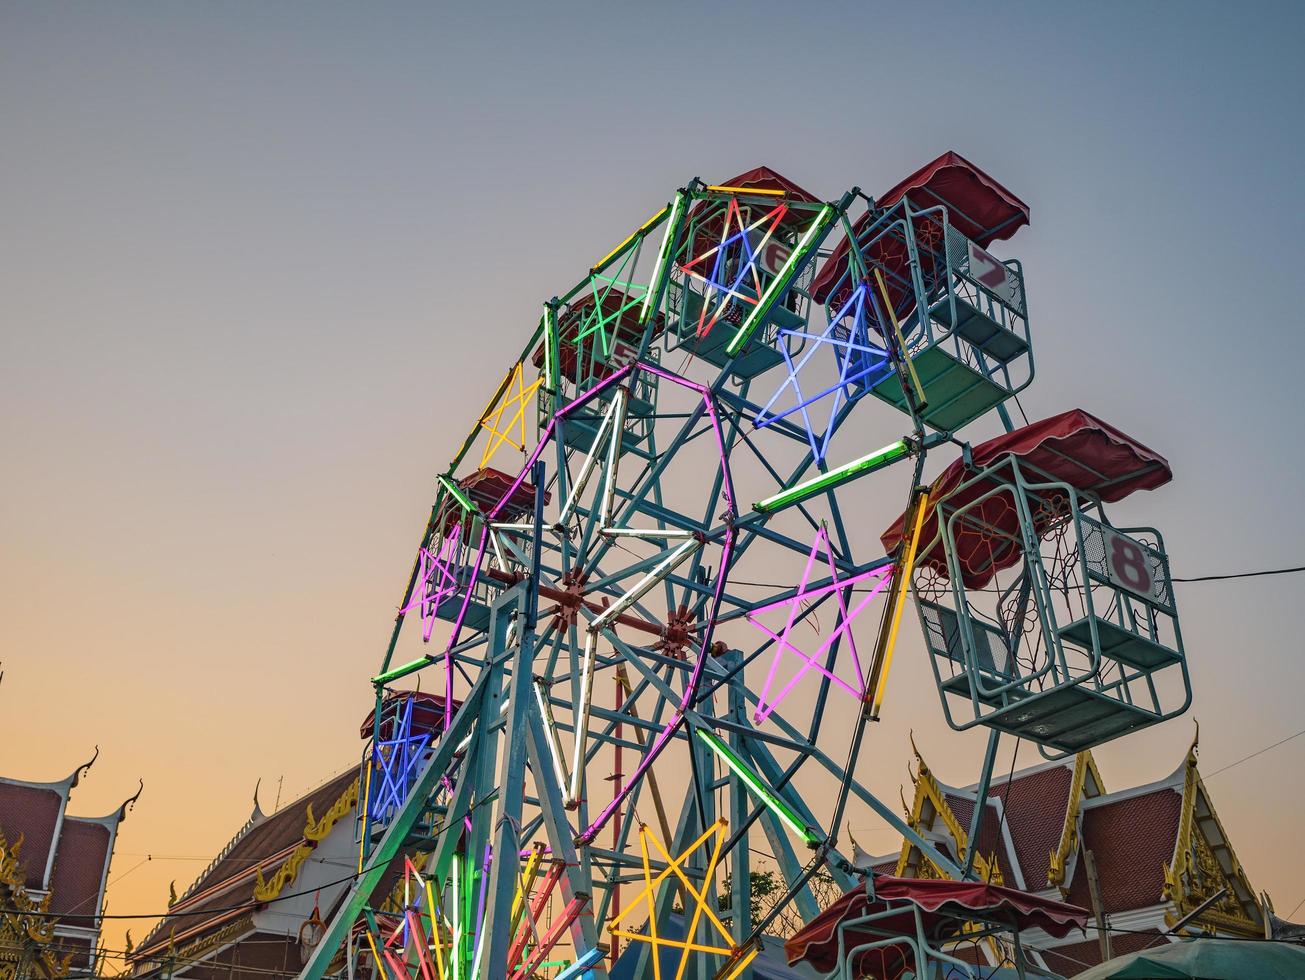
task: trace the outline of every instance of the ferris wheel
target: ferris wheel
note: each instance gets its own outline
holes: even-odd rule
[[[857,778],[867,727],[885,707],[891,663],[908,604],[917,608],[949,724],[990,730],[985,788],[1001,732],[1035,741],[1050,754],[1073,752],[1184,711],[1191,694],[1160,535],[1111,527],[1102,506],[1169,477],[1163,458],[1084,412],[1015,430],[1004,406],[1034,378],[1022,267],[987,251],[1028,222],[1027,206],[960,156],[946,154],[877,199],[854,190],[827,202],[765,167],[715,186],[693,180],[543,310],[439,484],[374,688],[377,704],[365,727],[357,875],[303,974],[326,977],[356,952],[377,976],[452,979],[604,976],[621,955],[636,957],[636,976],[746,978],[768,924],[788,904],[808,921],[820,911],[810,883],[818,873],[847,891],[867,873],[840,835],[850,805],[865,809],[908,838],[943,874],[963,879],[974,866],[925,840]],[[754,921],[750,873],[765,863],[782,877],[784,894]],[[865,500],[893,493],[902,517],[882,536],[865,533]],[[964,444],[956,433],[992,412],[1009,431],[1002,446]],[[925,487],[925,460],[935,450],[955,463]]]

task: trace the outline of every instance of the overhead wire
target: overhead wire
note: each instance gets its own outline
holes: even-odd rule
[[[72,916],[77,919],[106,920],[130,920],[176,918],[184,916],[210,915],[257,908],[316,893],[323,889],[358,879],[368,871],[378,868],[381,864],[372,864],[357,872],[297,892],[283,893],[267,900],[249,901],[236,905],[187,911],[170,910],[163,912],[124,914],[92,914]],[[497,799],[497,793],[493,793],[473,803],[461,813],[447,820],[444,827],[431,835],[431,841],[440,838],[443,834],[456,827],[461,827],[462,821],[480,807]],[[0,908],[0,913],[19,914],[37,918],[58,919],[69,917],[69,912],[28,912],[11,908]]]

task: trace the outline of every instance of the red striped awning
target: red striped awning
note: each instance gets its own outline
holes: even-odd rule
[[[840,925],[881,912],[884,917],[864,926],[849,926],[843,938],[845,952],[863,943],[899,936],[914,938],[916,930],[915,912],[918,908],[926,937],[932,945],[956,936],[967,921],[980,920],[1005,922],[1016,929],[1038,928],[1057,938],[1086,927],[1088,912],[1081,908],[1014,889],[980,882],[902,878],[876,875],[873,899],[860,887],[844,895],[784,944],[789,964],[802,963],[824,973],[838,966]],[[910,946],[892,943],[870,953],[862,965],[871,967],[875,977],[895,977],[908,967],[915,968]]]

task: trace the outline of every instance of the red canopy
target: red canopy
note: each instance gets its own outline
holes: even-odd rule
[[[1028,206],[998,182],[955,152],[949,150],[902,181],[875,201],[878,209],[887,210],[906,197],[915,207],[922,208],[942,204],[947,208],[950,225],[985,249],[992,241],[1008,239],[1021,227],[1029,223],[1030,212]]]
[[[745,223],[757,220],[783,201],[810,204],[820,204],[820,199],[769,167],[760,166],[723,182],[722,186],[778,191],[784,191],[784,198],[774,197],[772,203],[743,205],[750,210],[744,214]],[[720,211],[696,226],[689,256],[685,261],[690,262],[720,243],[724,211]],[[798,235],[807,228],[815,214],[808,210],[790,211],[780,219],[778,227]],[[717,205],[700,199],[689,213],[690,222],[709,208]],[[705,275],[710,269],[700,269]]]
[[[766,190],[783,190],[789,199],[810,203],[818,203],[818,198],[777,172],[765,166],[760,166],[723,182],[721,186],[750,188]]]
[[[900,915],[888,915],[867,925],[865,932],[853,926],[845,937],[845,952],[862,943],[887,938],[880,933],[915,937],[914,907],[920,909],[926,937],[933,943],[959,934],[964,922],[976,918],[1004,920],[1016,929],[1040,928],[1057,939],[1086,926],[1087,910],[1010,888],[977,882],[899,878],[877,875],[874,879],[875,898],[869,898],[862,887],[845,894],[784,944],[789,964],[804,963],[823,973],[838,966],[839,925],[867,915],[900,910]],[[895,976],[908,966],[913,966],[911,949],[903,943],[868,954],[878,968],[874,976]]]
[[[643,338],[643,326],[639,323],[643,304],[616,287],[600,288],[601,300],[592,290],[578,298],[563,316],[558,326],[559,370],[564,377],[576,382],[579,364],[577,336],[582,328],[595,314],[602,323],[585,338],[589,351],[602,351],[604,342],[597,333],[602,333],[611,347],[622,345],[631,349],[637,348]],[[606,377],[613,369],[599,361],[584,365],[590,368],[594,378]],[[545,343],[541,342],[532,355],[532,364],[542,370],[546,358]],[[651,337],[655,338],[663,331],[665,319],[660,311],[651,319]]]
[[[1002,185],[953,151],[948,151],[902,181],[875,201],[876,209],[863,215],[854,225],[854,233],[858,235],[879,215],[907,197],[917,209],[945,204],[950,225],[985,249],[992,241],[1008,239],[1022,226],[1029,224],[1029,208]],[[819,302],[825,302],[829,293],[846,268],[848,241],[844,238],[836,247],[812,285],[811,294]],[[883,266],[889,273],[905,268],[905,242],[900,248],[886,255],[870,254],[867,259]],[[930,222],[922,222],[920,234],[938,234]],[[937,242],[924,242],[932,248],[937,248]]]
[[[413,699],[411,722],[411,734],[433,733],[442,732],[445,713],[445,698],[439,694],[419,692],[389,692],[383,700],[380,739],[386,740],[395,738],[394,726],[401,702],[409,698]],[[367,739],[372,738],[375,713],[374,707],[360,727],[360,738]],[[455,713],[461,706],[461,702],[455,699],[452,706]]]
[[[1172,472],[1166,459],[1109,424],[1082,410],[1076,409],[1031,424],[978,445],[972,451],[973,467],[967,468],[962,458],[953,462],[934,480],[930,492],[931,507],[921,531],[921,541],[928,546],[917,555],[917,564],[926,564],[946,578],[947,566],[941,540],[935,540],[938,529],[936,505],[946,500],[950,509],[973,500],[993,489],[1001,481],[990,478],[974,483],[956,496],[954,490],[981,470],[1009,456],[1027,462],[1052,478],[1098,497],[1106,503],[1120,500],[1137,490],[1153,489],[1172,480]],[[974,525],[974,532],[959,531],[956,543],[965,586],[979,589],[989,582],[997,570],[1016,564],[1021,558],[1018,517],[1007,494],[993,496],[968,512],[967,526]],[[906,514],[902,514],[880,538],[890,555],[902,541]],[[1039,535],[1064,512],[1048,501],[1048,506],[1035,511],[1034,519]]]

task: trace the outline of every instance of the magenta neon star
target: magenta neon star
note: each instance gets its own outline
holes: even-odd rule
[[[754,715],[754,721],[760,723],[767,717],[807,672],[813,669],[826,676],[832,682],[859,699],[865,696],[863,674],[850,626],[884,587],[892,570],[892,565],[859,573],[848,578],[840,578],[835,565],[826,530],[822,527],[817,534],[808,557],[805,569],[794,596],[750,610],[745,617],[751,624],[775,641],[775,649],[767,678]],[[800,618],[805,604],[830,593],[834,593],[838,606],[838,623],[815,651],[809,655],[788,641],[793,628]],[[841,636],[845,637],[856,672],[857,686],[853,686],[819,663],[832,643]],[[791,652],[801,663],[797,673],[771,698],[778,667],[786,652]],[[789,607],[788,618],[781,634],[776,634],[756,620],[755,616],[785,606]],[[830,583],[813,588],[808,588],[818,553],[823,545],[830,574]],[[849,611],[841,590],[867,579],[875,579],[872,589]]]
[[[419,552],[418,570],[408,602],[400,609],[400,613],[405,615],[414,608],[418,609],[423,627],[423,641],[429,641],[440,607],[444,601],[459,591],[459,585],[454,562],[461,538],[461,524],[456,524],[447,534],[436,552],[422,547]]]

